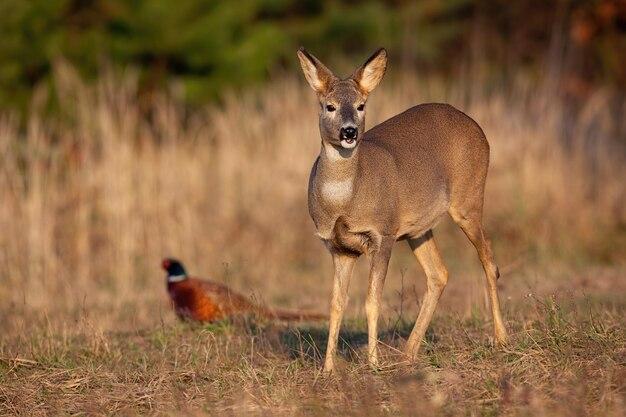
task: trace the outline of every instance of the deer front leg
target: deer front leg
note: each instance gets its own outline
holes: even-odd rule
[[[368,325],[368,362],[372,368],[378,368],[378,321],[382,292],[385,280],[394,239],[384,238],[377,249],[371,252],[371,260],[368,292],[365,306]]]
[[[334,280],[330,313],[328,338],[327,347],[325,358],[324,373],[328,374],[334,372],[334,363],[338,340],[340,326],[344,311],[348,301],[348,292],[349,284],[353,269],[357,258],[341,254],[333,253],[334,275]]]

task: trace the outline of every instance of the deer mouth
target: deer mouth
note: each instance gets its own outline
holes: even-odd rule
[[[357,143],[357,140],[354,138],[343,138],[340,140],[340,144],[343,148],[347,149],[351,149],[355,147]]]

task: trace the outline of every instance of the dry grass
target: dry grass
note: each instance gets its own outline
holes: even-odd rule
[[[320,379],[319,360],[324,343],[324,326],[283,328],[261,323],[196,327],[178,324],[167,307],[159,261],[164,254],[181,257],[193,272],[218,279],[274,305],[327,310],[330,287],[330,258],[315,237],[306,209],[306,186],[309,168],[319,149],[314,98],[301,80],[282,80],[261,91],[227,98],[222,105],[189,115],[173,98],[160,98],[148,112],[141,112],[132,76],[106,77],[95,87],[83,86],[67,67],[59,69],[56,82],[63,117],[41,117],[47,98],[39,92],[25,130],[9,115],[0,116],[0,294],[4,302],[0,308],[0,412],[29,415],[52,413],[121,414],[184,412],[190,414],[265,412],[292,414],[345,413],[359,415],[431,413],[477,415],[620,415],[624,411],[626,206],[624,142],[624,104],[610,92],[597,91],[573,121],[567,119],[566,108],[543,89],[518,83],[499,93],[485,94],[473,83],[389,79],[373,96],[369,108],[370,125],[420,101],[447,101],[464,110],[482,125],[492,146],[492,165],[487,188],[485,220],[501,267],[505,314],[514,340],[505,352],[489,348],[489,327],[480,308],[482,274],[473,249],[449,222],[435,231],[452,274],[420,364],[406,369],[397,354],[415,312],[424,282],[408,249],[395,250],[385,292],[385,368],[376,374],[366,370],[360,351],[364,338],[362,307],[366,285],[362,264],[353,282],[342,369],[337,379]]]

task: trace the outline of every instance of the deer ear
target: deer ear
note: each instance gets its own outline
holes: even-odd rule
[[[352,77],[366,94],[369,94],[379,83],[382,79],[385,73],[387,64],[387,53],[384,48],[380,48],[360,67],[353,73]]]
[[[301,47],[297,53],[304,74],[309,84],[317,93],[322,94],[326,92],[332,81],[336,79],[335,75],[320,61]]]

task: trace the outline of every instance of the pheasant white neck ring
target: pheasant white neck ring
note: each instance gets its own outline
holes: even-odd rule
[[[187,275],[183,274],[179,275],[168,275],[167,280],[170,283],[183,281],[183,280],[187,279]]]

